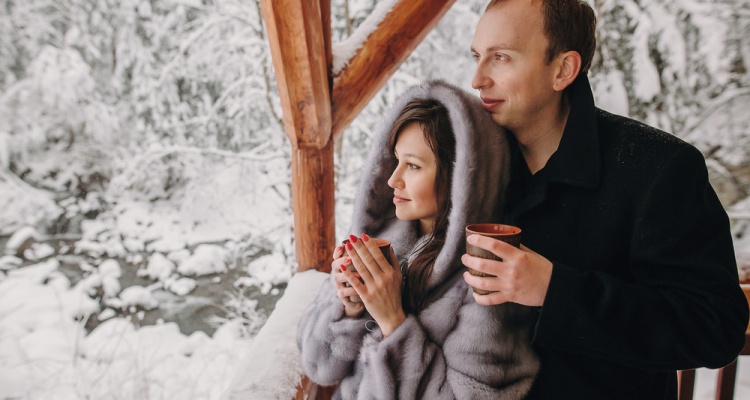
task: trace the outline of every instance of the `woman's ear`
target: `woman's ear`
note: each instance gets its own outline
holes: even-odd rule
[[[556,65],[556,73],[554,77],[553,88],[556,91],[561,91],[568,87],[578,76],[581,66],[581,55],[576,51],[567,51],[559,54],[554,61]]]

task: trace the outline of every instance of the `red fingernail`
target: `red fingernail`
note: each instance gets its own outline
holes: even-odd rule
[[[337,253],[341,251],[343,251],[343,250],[341,246],[338,246],[336,247],[334,252]]]
[[[357,238],[356,236],[352,235],[349,236],[351,243],[356,243],[358,239]]]
[[[341,267],[342,272],[343,271],[347,271],[347,269],[343,264]]]
[[[349,264],[351,263],[351,259],[350,257],[346,257],[344,260],[344,264]]]
[[[364,242],[368,242],[370,238],[369,237],[367,234],[363,233],[362,236],[362,241]]]
[[[353,250],[353,246],[352,246],[351,242],[347,242],[346,245],[347,249],[349,250]]]

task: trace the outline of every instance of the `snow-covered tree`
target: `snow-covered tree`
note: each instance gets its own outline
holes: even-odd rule
[[[251,188],[271,196],[284,213],[290,213],[290,147],[283,130],[277,90],[259,0],[0,0],[0,168],[29,184],[69,196],[85,197],[91,190],[104,192],[103,210],[118,199],[159,202],[187,213],[206,208],[218,209],[225,198],[245,198]],[[599,106],[668,130],[696,144],[706,154],[714,183],[727,207],[746,207],[750,184],[747,108],[750,101],[747,66],[750,53],[750,0],[589,0],[599,16],[597,54],[590,74]],[[407,87],[427,79],[442,78],[469,90],[473,67],[469,49],[473,30],[488,0],[459,0],[350,126],[336,145],[337,232],[345,234],[359,170],[382,114]],[[330,4],[333,42],[347,40],[382,2],[377,0],[333,0]],[[224,172],[241,174],[227,190]],[[285,219],[279,229],[291,237],[291,219]],[[242,182],[265,183],[246,187]]]

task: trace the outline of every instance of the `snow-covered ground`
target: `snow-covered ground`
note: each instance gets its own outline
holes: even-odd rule
[[[241,196],[227,201],[220,213],[226,217],[203,224],[185,216],[184,209],[174,204],[170,208],[147,202],[121,201],[111,210],[100,209],[96,218],[80,220],[80,233],[52,236],[29,226],[17,227],[6,240],[0,240],[0,399],[219,399],[233,377],[240,358],[267,317],[258,300],[275,301],[283,284],[290,279],[295,264],[284,257],[286,234],[274,235],[275,223],[249,224],[240,214],[240,207],[253,204],[253,199]],[[40,226],[62,214],[73,214],[84,206],[81,201],[51,201],[51,196],[19,190],[0,179],[0,191],[4,205],[0,210],[0,220],[11,221],[6,228],[21,221],[38,221]],[[278,211],[257,206],[262,215],[274,217]],[[242,224],[258,228],[236,233]],[[194,310],[201,307],[208,310],[199,314]]]
[[[53,264],[10,271],[0,284],[0,399],[216,399],[222,394],[233,374],[243,350],[251,343],[251,339],[242,337],[239,322],[223,324],[211,337],[200,331],[187,335],[182,334],[174,322],[136,328],[130,318],[112,317],[87,334],[84,328],[84,318],[98,306],[80,287],[72,286]]]

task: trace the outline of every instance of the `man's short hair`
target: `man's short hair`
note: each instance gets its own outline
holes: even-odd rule
[[[581,72],[587,73],[591,65],[596,46],[596,17],[594,11],[589,4],[581,0],[541,0],[545,26],[545,34],[549,43],[547,51],[547,63],[552,61],[560,53],[573,50],[579,53],[581,57]],[[491,0],[485,11],[508,0]]]

